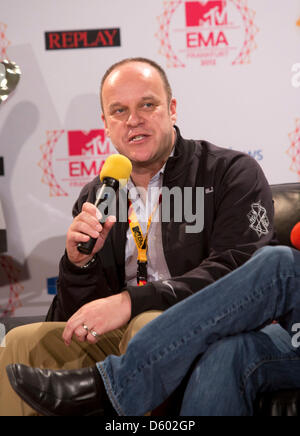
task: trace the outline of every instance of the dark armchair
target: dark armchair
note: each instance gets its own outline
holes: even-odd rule
[[[290,237],[291,230],[300,220],[300,183],[296,183],[294,184],[285,184],[273,185],[272,189],[275,208],[275,226],[277,234],[277,238],[281,245],[286,245],[291,246]],[[299,390],[281,391],[262,394],[257,399],[255,407],[255,416],[300,416],[300,385]]]

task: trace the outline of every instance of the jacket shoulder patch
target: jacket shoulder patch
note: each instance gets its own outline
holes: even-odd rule
[[[247,216],[250,223],[250,228],[256,232],[260,239],[262,235],[266,235],[269,234],[269,230],[270,222],[267,215],[267,210],[261,205],[261,201],[258,202],[251,205],[251,210],[248,214]]]

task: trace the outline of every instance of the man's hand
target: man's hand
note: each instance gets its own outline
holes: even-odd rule
[[[75,218],[69,228],[67,233],[66,248],[69,260],[74,264],[78,266],[83,266],[91,260],[94,255],[102,248],[108,235],[116,220],[116,218],[112,216],[108,217],[104,225],[99,224],[99,219],[101,219],[101,215],[98,209],[91,203],[86,202],[83,205],[81,213],[77,216]],[[97,239],[93,252],[89,255],[82,254],[78,251],[77,246],[79,242],[85,242],[89,241],[90,237]]]
[[[129,322],[131,315],[131,299],[128,291],[121,292],[122,293],[105,298],[93,301],[85,305],[76,312],[68,321],[63,334],[63,339],[66,345],[70,344],[74,334],[80,342],[87,341],[92,344],[96,343],[99,338],[98,336],[124,326],[125,324]],[[91,332],[97,333],[96,337],[91,334]]]

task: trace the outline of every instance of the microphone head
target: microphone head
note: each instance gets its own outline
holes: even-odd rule
[[[125,186],[130,176],[132,169],[132,165],[129,159],[123,155],[117,154],[111,154],[106,160],[104,164],[100,173],[100,179],[102,183],[105,178],[112,178],[118,180],[120,187]]]
[[[291,236],[290,237],[292,245],[297,249],[300,250],[300,222],[298,222],[293,228],[291,232]]]

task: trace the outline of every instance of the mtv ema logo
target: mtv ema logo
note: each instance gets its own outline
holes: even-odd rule
[[[46,132],[47,137],[45,143],[40,147],[42,154],[42,158],[37,165],[43,170],[42,182],[49,186],[49,192],[50,196],[68,196],[71,189],[81,188],[99,174],[106,159],[111,153],[111,145],[109,139],[106,137],[104,129],[87,131],[71,131],[59,130]]]
[[[290,170],[298,175],[300,182],[300,118],[296,120],[296,124],[295,131],[289,134],[290,141],[290,145],[287,151],[288,156],[292,159],[291,160]]]
[[[256,48],[255,39],[258,29],[254,22],[255,12],[248,8],[247,0],[209,0],[191,1],[177,0],[177,1],[164,1],[164,12],[158,17],[159,29],[156,35],[160,43],[160,54],[166,57],[168,67],[185,67],[188,62],[198,62],[202,66],[214,66],[223,61],[232,65],[238,65],[250,63],[252,53]]]

